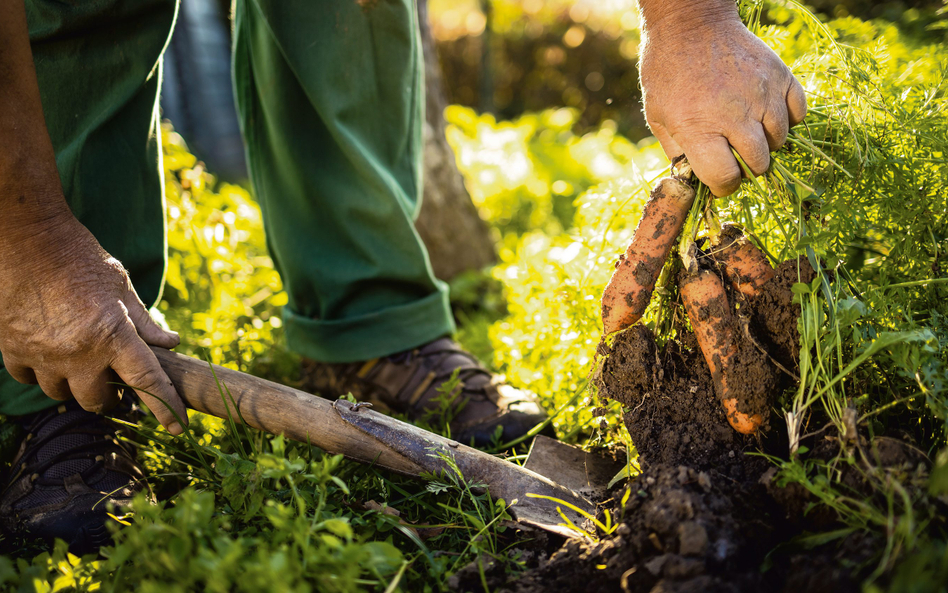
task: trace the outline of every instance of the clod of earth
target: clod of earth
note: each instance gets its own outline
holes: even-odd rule
[[[649,328],[636,324],[597,348],[602,366],[597,381],[601,398],[619,401],[626,410],[623,418],[638,452],[642,473],[602,505],[622,521],[616,530],[595,542],[569,541],[551,554],[548,538],[542,549],[515,552],[530,557],[525,573],[512,575],[488,560],[473,564],[453,577],[452,585],[459,591],[495,590],[522,593],[574,592],[578,583],[589,590],[658,593],[673,591],[780,591],[859,592],[859,568],[885,546],[884,538],[859,530],[811,549],[779,545],[808,532],[827,532],[841,527],[833,513],[809,511],[816,499],[800,485],[781,486],[774,478],[774,465],[763,457],[745,454],[759,450],[783,457],[787,452],[787,436],[782,423],[766,424],[774,398],[794,382],[790,374],[777,370],[776,362],[792,374],[798,371],[798,306],[792,303],[792,284],[813,281],[814,273],[805,260],[783,262],[751,298],[734,284],[725,308],[732,318],[726,330],[733,340],[732,365],[727,376],[731,390],[740,386],[739,405],[750,391],[768,402],[760,407],[764,430],[750,436],[731,429],[715,388],[716,382],[699,337],[679,325],[676,338],[660,345]],[[854,437],[877,470],[896,476],[927,471],[927,460],[913,448],[895,439]],[[837,452],[839,435],[828,433],[808,437],[809,456],[828,461]],[[858,494],[873,496],[863,469],[851,467],[840,480]],[[714,321],[725,304],[696,300],[706,311],[688,311],[693,325],[700,314]],[[765,371],[770,377],[767,390],[751,386]],[[769,553],[773,565],[766,573],[760,569]],[[734,299],[741,302],[739,313],[732,310]],[[706,271],[721,283],[715,271]]]

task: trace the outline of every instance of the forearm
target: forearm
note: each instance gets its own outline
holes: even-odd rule
[[[645,37],[656,34],[679,34],[684,37],[679,41],[688,42],[686,34],[725,21],[732,21],[740,19],[734,0],[637,0],[643,22],[642,29]]]
[[[70,212],[63,196],[56,166],[54,152],[45,124],[37,79],[30,46],[23,0],[0,0],[0,11],[4,16],[0,20],[0,244],[18,239],[26,233],[34,232],[37,228]]]

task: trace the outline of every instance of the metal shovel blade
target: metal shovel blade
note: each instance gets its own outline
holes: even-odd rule
[[[601,500],[607,495],[609,482],[628,464],[626,460],[611,456],[585,451],[579,447],[567,444],[540,434],[535,438],[524,467],[540,475],[553,476],[558,484],[589,500]]]

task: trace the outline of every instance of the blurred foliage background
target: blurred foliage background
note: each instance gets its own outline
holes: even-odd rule
[[[429,0],[429,7],[449,102],[493,114],[500,119],[515,119],[519,114],[566,106],[579,110],[573,129],[578,135],[606,124],[633,141],[650,135],[641,112],[637,68],[639,21],[634,0]],[[911,0],[904,2],[862,0],[818,1],[806,3],[828,18],[858,17],[865,20],[879,19],[896,24],[906,33],[921,41],[944,41],[948,36],[944,23],[942,0]]]
[[[589,0],[547,2],[540,0],[480,2],[476,0],[433,0],[430,4],[434,33],[450,102],[492,113],[502,119],[512,119],[524,112],[564,106],[578,110],[579,114],[574,123],[578,132],[587,131],[610,119],[621,134],[637,138],[648,134],[644,119],[636,105],[640,96],[636,66],[639,22],[632,0],[593,1]]]

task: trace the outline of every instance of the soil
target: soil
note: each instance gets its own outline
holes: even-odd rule
[[[659,347],[649,328],[639,325],[620,333],[611,347],[601,343],[599,353],[604,361],[598,382],[600,398],[621,402],[627,411],[623,419],[636,446],[642,466],[658,463],[674,466],[683,465],[700,470],[713,469],[736,480],[744,480],[746,472],[770,465],[762,459],[746,459],[743,452],[757,450],[763,444],[760,436],[742,436],[730,427],[715,389],[711,373],[692,333],[679,329],[679,338]],[[732,389],[741,399],[737,409],[767,412],[762,433],[767,440],[781,440],[777,430],[768,430],[769,411],[782,389],[791,384],[792,378],[759,351],[758,345],[772,354],[775,361],[792,373],[796,371],[798,359],[795,346],[799,341],[796,323],[800,308],[792,304],[791,285],[798,280],[797,262],[785,262],[776,269],[775,278],[762,288],[760,295],[751,302],[734,291],[742,300],[741,314],[732,316],[732,330],[737,342],[736,363],[727,380],[746,389]],[[813,272],[805,265],[804,281]]]
[[[857,532],[806,550],[794,544],[794,537],[808,531],[827,531],[839,527],[834,514],[824,511],[807,512],[813,500],[799,485],[776,485],[774,464],[753,452],[762,451],[783,457],[788,453],[783,421],[771,421],[758,435],[740,436],[728,424],[707,365],[692,334],[679,328],[679,339],[659,345],[649,329],[638,325],[620,334],[611,347],[601,345],[599,355],[607,355],[598,380],[599,396],[623,403],[625,423],[638,450],[641,473],[599,508],[609,508],[622,521],[617,530],[595,542],[570,539],[554,552],[549,538],[541,538],[545,546],[521,558],[527,571],[511,575],[502,564],[485,558],[456,574],[451,583],[456,591],[496,590],[523,593],[585,590],[641,592],[860,591],[861,576],[858,572],[885,543],[875,536]],[[784,262],[757,298],[740,300],[740,313],[748,332],[787,372],[796,373],[799,307],[792,305],[791,285],[797,281],[797,262]],[[911,449],[898,441],[865,443],[861,446],[872,448],[876,464],[908,467],[920,462]],[[775,379],[766,394],[768,411],[782,390],[792,384],[791,375],[764,359]],[[839,447],[839,436],[824,434],[809,439],[810,454],[831,456]],[[764,358],[747,338],[740,348],[755,348],[757,361]],[[859,481],[854,472],[849,485],[859,492]],[[746,373],[731,380],[754,380]]]

